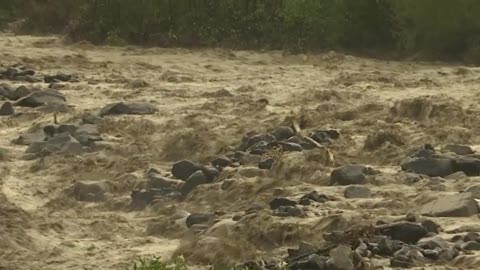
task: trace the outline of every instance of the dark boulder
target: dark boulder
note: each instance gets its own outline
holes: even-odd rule
[[[275,160],[272,158],[268,158],[260,161],[258,167],[263,170],[268,170],[272,169],[273,165],[275,164]]]
[[[0,116],[6,116],[13,115],[15,112],[14,108],[12,104],[13,103],[8,102],[4,102],[0,107]]]
[[[17,106],[28,107],[39,107],[48,104],[52,104],[54,103],[61,104],[66,102],[66,99],[64,95],[57,91],[53,90],[46,90],[42,91],[36,91],[31,93],[25,97],[20,99],[16,103]]]
[[[375,173],[372,169],[366,166],[358,164],[351,164],[349,165],[345,165],[336,169],[332,171],[330,179],[331,184],[346,185],[354,185],[365,184],[367,181],[367,176]]]
[[[293,206],[297,205],[297,202],[294,201],[287,198],[282,197],[278,197],[271,200],[269,204],[271,209],[274,210],[282,206]]]
[[[287,265],[289,265],[289,269],[294,270],[327,270],[326,259],[322,257],[317,254],[311,254],[307,256],[292,262]]]
[[[310,192],[301,197],[300,201],[301,200],[309,200],[321,203],[323,203],[329,200],[329,199],[325,194],[321,194],[316,191],[311,191],[313,192]]]
[[[207,225],[211,223],[215,220],[216,216],[214,214],[206,213],[192,213],[194,214],[190,214],[186,219],[186,224],[187,228],[189,228],[196,224],[205,224]]]
[[[281,147],[284,152],[299,152],[303,151],[303,149],[302,145],[296,143],[288,142],[278,142],[277,145]]]
[[[191,175],[197,171],[202,170],[203,166],[201,166],[201,165],[188,160],[181,160],[173,165],[171,172],[177,178],[186,181]]]
[[[225,156],[220,156],[216,158],[210,163],[213,165],[213,166],[223,168],[227,167],[232,165],[233,163],[231,159]]]
[[[124,114],[131,115],[141,115],[154,114],[159,110],[155,106],[149,103],[143,102],[129,102],[131,103],[123,102],[116,102],[118,103],[107,104],[100,112],[100,116],[113,115],[120,115]]]
[[[453,159],[445,157],[443,158],[412,158],[401,164],[402,171],[412,172],[414,173],[427,175],[433,177],[437,176],[442,177],[448,176],[456,171],[455,167],[455,163]]]
[[[281,126],[274,130],[271,134],[275,137],[277,141],[281,141],[286,140],[290,138],[295,135],[295,131],[290,127],[286,126]]]
[[[464,145],[453,144],[449,144],[444,147],[443,150],[446,151],[452,152],[458,155],[465,155],[474,154],[474,152],[470,146]]]
[[[480,160],[472,157],[461,156],[456,158],[455,157],[454,164],[455,171],[460,171],[464,172],[467,176],[479,176],[480,174]]]
[[[199,170],[192,174],[186,181],[182,187],[181,190],[182,195],[185,196],[189,194],[194,188],[200,185],[208,183],[207,177],[204,175],[203,171]]]
[[[417,243],[419,240],[427,235],[427,230],[421,225],[416,223],[408,222],[400,222],[379,226],[377,228],[380,233],[388,236],[395,240],[399,240],[411,244]]]
[[[77,78],[76,76],[72,74],[58,73],[55,75],[50,75],[44,76],[44,81],[45,83],[64,82],[72,81]]]
[[[176,190],[180,188],[184,183],[183,181],[179,180],[172,179],[165,177],[164,177],[159,174],[155,172],[151,171],[151,172],[147,173],[148,180],[148,187],[150,188],[163,189],[169,189]]]
[[[71,136],[67,133],[62,133],[50,138],[46,141],[38,142],[34,142],[30,144],[26,151],[27,154],[35,154],[46,153],[66,155],[77,155],[83,153],[84,151],[81,144],[75,138]]]
[[[258,143],[268,146],[268,143],[276,141],[276,139],[273,135],[267,134],[257,134],[251,135],[253,134],[248,134],[242,138],[242,142],[238,149],[241,151],[246,151],[252,148],[258,148],[260,144]],[[257,147],[253,147],[257,144],[258,144]]]

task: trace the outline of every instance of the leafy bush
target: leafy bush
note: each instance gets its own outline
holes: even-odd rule
[[[160,257],[145,257],[143,258],[139,258],[137,261],[133,262],[133,266],[127,269],[128,270],[186,270],[188,269],[183,258],[184,257],[179,257],[174,260],[170,263],[168,263],[162,262]]]
[[[98,44],[105,43],[120,45],[127,43],[143,45],[178,46],[225,46],[237,48],[246,48],[289,49],[297,51],[324,49],[341,49],[372,52],[384,51],[406,53],[418,53],[432,58],[461,59],[473,62],[480,62],[480,8],[480,1],[476,0],[277,0],[225,0],[221,1],[215,0],[70,0],[3,0],[6,4],[0,4],[0,21],[12,17],[12,12],[26,18],[25,30],[37,32],[66,32],[72,40],[88,40]]]

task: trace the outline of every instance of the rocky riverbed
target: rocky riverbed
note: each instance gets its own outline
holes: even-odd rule
[[[439,63],[396,62],[362,58],[332,52],[314,55],[292,55],[282,52],[233,51],[222,49],[185,49],[96,47],[85,42],[67,45],[58,37],[4,36],[0,41],[0,269],[125,269],[136,257],[154,255],[167,259],[182,255],[192,268],[233,265],[250,269],[340,270],[409,268],[414,269],[477,269],[480,264],[480,121],[479,68]]]

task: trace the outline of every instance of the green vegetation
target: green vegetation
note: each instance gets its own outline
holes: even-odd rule
[[[174,260],[173,261],[168,263],[164,262],[161,261],[160,257],[146,257],[142,258],[139,258],[137,261],[133,262],[133,266],[129,268],[126,269],[129,270],[186,270],[188,269],[185,263],[185,261],[183,257],[179,257]]]
[[[480,6],[480,1],[476,0],[282,0],[78,0],[0,0],[0,21],[10,17],[14,10],[17,17],[26,19],[22,29],[31,32],[65,33],[72,41],[87,40],[97,44],[123,45],[127,43],[142,45],[177,46],[222,46],[240,48],[288,49],[294,51],[336,49],[364,53],[399,55],[415,54],[436,59],[461,60],[480,62]]]

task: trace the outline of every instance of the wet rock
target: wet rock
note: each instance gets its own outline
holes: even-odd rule
[[[319,256],[319,255],[315,254],[311,254],[307,256],[291,263],[289,263],[289,269],[294,270],[326,270],[327,266],[325,258]]]
[[[353,270],[355,269],[353,260],[354,258],[354,254],[352,249],[348,246],[343,245],[339,245],[338,247],[330,251],[329,256],[330,254],[330,257],[327,262],[327,269],[330,270]]]
[[[316,191],[313,191],[309,193],[302,196],[300,200],[305,200],[305,199],[321,203],[323,203],[329,200],[327,196],[323,194],[321,194]]]
[[[188,160],[181,160],[173,165],[171,172],[176,178],[186,181],[191,175],[197,171],[202,170],[203,167],[201,165]]]
[[[273,211],[273,215],[275,216],[284,217],[302,217],[306,216],[305,212],[300,208],[296,206],[281,206],[279,207]]]
[[[420,175],[415,173],[411,173],[407,172],[406,174],[405,172],[405,179],[407,184],[413,184],[418,182],[424,178]]]
[[[92,146],[95,142],[102,141],[98,127],[95,125],[89,124],[85,124],[75,128],[71,127],[73,128],[68,132],[75,138],[83,145],[90,146]],[[62,127],[66,126],[62,124],[59,128],[59,132],[62,132]]]
[[[6,116],[13,115],[15,112],[13,106],[10,102],[4,102],[0,107],[0,116]]]
[[[153,172],[149,172],[147,175],[149,180],[148,184],[149,188],[166,189],[178,190],[184,183],[183,181],[179,180],[172,179],[165,177],[162,176],[157,173]]]
[[[144,208],[155,200],[159,194],[157,194],[157,190],[153,189],[150,189],[146,190],[136,190],[132,191],[131,195],[131,201],[130,206],[132,209],[139,210]]]
[[[409,172],[414,172],[414,173],[427,175],[433,177],[439,176],[444,177],[451,174],[455,172],[455,165],[453,160],[448,158],[412,158],[401,164],[402,170]]]
[[[473,197],[471,193],[459,193],[461,194],[446,195],[428,203],[421,207],[420,212],[422,215],[438,217],[467,217],[480,213],[479,207],[477,203]]]
[[[44,142],[46,139],[46,137],[44,133],[42,132],[38,132],[40,133],[28,133],[21,135],[17,138],[13,140],[12,139],[12,143],[19,145],[30,145],[35,142]]]
[[[259,169],[265,170],[269,170],[272,169],[273,165],[275,164],[275,160],[272,158],[266,158],[268,159],[261,160],[258,165]]]
[[[157,112],[158,110],[156,107],[149,103],[143,102],[116,102],[118,103],[107,104],[100,112],[100,116],[113,115],[120,115],[124,114],[131,115],[142,115],[153,114]]]
[[[211,223],[215,220],[216,216],[214,214],[206,213],[193,213],[186,218],[186,224],[187,228],[189,228],[196,224],[205,224],[207,225]]]
[[[370,250],[368,249],[368,245],[364,242],[366,241],[359,240],[360,243],[358,245],[355,249],[355,251],[354,251],[357,256],[358,257],[362,258],[363,257],[370,257],[372,254]]]
[[[391,267],[409,268],[426,262],[427,260],[426,259],[421,252],[420,249],[414,246],[406,246],[401,249],[396,252],[395,252],[394,256],[391,260]]]
[[[238,151],[237,151],[234,156],[239,162],[241,165],[258,165],[261,160],[262,157],[259,155],[254,155],[249,153]]]
[[[42,82],[42,78],[40,77],[29,75],[22,75],[20,76],[16,76],[12,79],[15,81],[26,82],[33,83]]]
[[[421,223],[421,225],[428,231],[426,232],[438,234],[440,231],[440,226],[438,224],[431,220],[423,220]]]
[[[252,154],[257,155],[262,155],[267,153],[272,147],[273,146],[269,143],[265,141],[260,141],[249,148],[246,150]]]
[[[287,249],[288,255],[287,261],[290,262],[294,262],[308,254],[312,254],[317,252],[317,248],[311,244],[302,241],[297,249]]]
[[[480,199],[480,184],[476,185],[474,185],[469,187],[464,190],[464,192],[466,192],[471,193],[474,198],[476,199]]]
[[[287,198],[282,197],[278,197],[271,200],[269,204],[271,209],[274,210],[282,206],[296,206],[297,204],[298,203],[294,201]]]
[[[33,76],[35,75],[35,71],[31,69],[20,69],[19,71],[18,69],[15,75],[15,77],[22,76]]]
[[[44,81],[45,83],[64,82],[73,81],[78,78],[74,75],[72,74],[60,73],[60,72],[55,75],[50,75],[44,76]]]
[[[17,87],[16,89],[12,91],[9,97],[12,100],[18,100],[25,97],[34,92],[41,91],[41,90],[37,88],[27,87],[22,85],[22,86]]]
[[[378,226],[378,230],[383,234],[388,236],[395,240],[399,240],[411,244],[417,243],[419,240],[427,235],[427,231],[424,227],[419,224],[414,223],[410,222],[399,222],[395,223],[385,225]]]
[[[348,186],[344,191],[344,196],[347,198],[367,198],[371,197],[371,192],[369,188],[361,186]]]
[[[199,170],[201,171],[197,171],[190,176],[186,181],[182,187],[181,190],[182,195],[185,196],[189,193],[196,187],[200,185],[208,183],[207,178],[204,174],[203,171]]]
[[[356,164],[352,164],[348,165],[345,165],[332,171],[331,176],[331,184],[346,185],[354,185],[365,184],[367,181],[367,176],[373,174],[372,170],[364,165]]]
[[[11,99],[12,94],[14,90],[13,89],[10,85],[3,83],[1,83],[0,86],[0,97],[5,97],[3,98]]]
[[[473,232],[469,232],[463,237],[463,241],[466,242],[472,241],[476,241],[480,242],[480,237],[479,233]]]
[[[444,146],[443,150],[446,151],[452,152],[458,155],[465,155],[474,154],[474,152],[471,147],[464,145],[453,144],[449,144],[449,145]]]
[[[476,251],[480,250],[480,242],[474,241],[469,241],[465,243],[460,247],[465,250]]]
[[[125,86],[128,88],[135,89],[148,87],[150,85],[145,80],[141,79],[137,79],[137,80],[132,81]]]
[[[202,171],[204,174],[207,180],[207,182],[212,182],[220,173],[220,171],[216,168],[212,166],[208,165],[202,167]]]
[[[64,95],[57,91],[53,90],[46,90],[42,91],[36,91],[31,93],[25,97],[20,99],[16,103],[17,106],[28,107],[39,107],[48,104],[52,104],[54,103],[61,104],[66,102],[66,99]]]
[[[310,136],[312,139],[321,144],[329,144],[333,142],[333,140],[338,139],[340,135],[340,134],[338,131],[334,130],[316,130],[318,131],[314,131]]]
[[[46,151],[48,153],[66,155],[77,155],[83,153],[84,151],[81,144],[75,138],[71,136],[67,133],[61,133],[51,138],[46,141],[40,142],[34,142],[30,144],[26,151],[27,154],[39,154]]]
[[[86,113],[82,118],[82,124],[88,124],[97,125],[103,123],[103,119],[98,115],[97,115],[90,113]]]
[[[278,142],[277,145],[281,147],[284,152],[299,152],[303,151],[303,147],[299,144],[290,142]]]
[[[225,156],[221,156],[216,158],[210,163],[213,165],[213,166],[223,168],[230,166],[233,164],[232,160]]]
[[[463,171],[460,171],[456,172],[445,177],[445,179],[450,180],[458,180],[468,177]]]
[[[238,149],[241,151],[246,151],[250,149],[257,144],[263,142],[264,145],[268,146],[268,143],[276,141],[276,139],[273,135],[267,134],[248,134],[242,138],[242,142]]]
[[[89,182],[85,181],[81,181],[75,183],[73,187],[73,195],[76,200],[81,201],[96,202],[105,200],[105,195],[109,190],[109,186],[107,182],[101,181],[93,181]]]
[[[298,203],[299,204],[304,206],[308,206],[311,205],[312,202],[310,202],[312,201],[306,198],[301,198]]]
[[[480,160],[472,157],[461,156],[454,159],[454,165],[455,171],[461,171],[465,173],[466,175],[471,176],[479,176],[480,174]]]
[[[229,190],[234,184],[236,182],[233,180],[224,180],[221,186],[221,189],[225,191],[225,190]]]
[[[295,135],[295,134],[294,130],[290,127],[286,126],[281,126],[274,130],[271,134],[275,137],[277,141],[281,141],[286,140],[290,138]]]
[[[418,242],[417,247],[419,247],[423,249],[429,249],[431,250],[436,249],[445,250],[449,248],[451,246],[448,241],[438,236],[433,237],[427,238],[426,238],[419,241],[419,244]]]
[[[442,250],[439,253],[439,257],[437,258],[441,261],[448,262],[452,260],[459,255],[459,251],[457,248],[453,247],[448,249]]]
[[[440,252],[439,250],[435,250],[423,249],[425,250],[421,250],[422,255],[426,258],[432,260],[438,260],[440,256]]]
[[[381,238],[378,242],[375,248],[371,248],[375,253],[380,255],[389,256],[393,255],[396,251],[400,250],[401,248],[405,246],[405,243],[399,240],[393,240],[387,237],[381,237]]]
[[[48,137],[46,138],[51,138],[55,136],[55,135],[59,133],[58,130],[58,125],[46,125],[43,129],[44,134]]]

